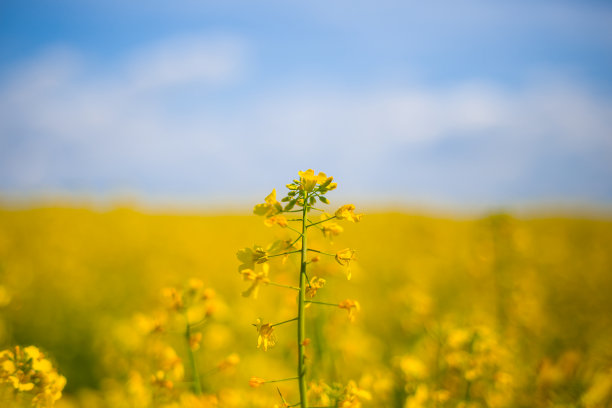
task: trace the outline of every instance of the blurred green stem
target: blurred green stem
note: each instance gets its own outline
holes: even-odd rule
[[[188,355],[191,367],[193,384],[192,385],[194,394],[198,395],[202,395],[202,390],[200,378],[195,359],[194,353],[191,347],[191,326],[188,319],[187,312],[184,313],[186,323],[185,338],[186,339]]]

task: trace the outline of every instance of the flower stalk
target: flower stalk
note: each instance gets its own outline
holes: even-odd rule
[[[354,214],[354,205],[348,204],[339,208],[333,215],[314,207],[317,201],[326,204],[330,204],[325,194],[337,187],[332,177],[327,177],[324,172],[316,175],[312,169],[299,172],[299,178],[286,185],[290,192],[278,202],[275,189],[265,198],[265,202],[254,206],[254,214],[266,217],[263,224],[268,227],[277,226],[297,234],[296,238],[277,241],[265,247],[256,245],[251,248],[244,248],[236,254],[241,264],[238,268],[245,280],[252,281],[250,288],[243,292],[243,296],[251,296],[256,299],[259,283],[298,291],[297,317],[274,324],[265,323],[260,317],[254,325],[258,334],[257,347],[265,351],[276,344],[275,326],[297,321],[297,377],[292,378],[298,382],[300,401],[292,405],[287,404],[279,389],[279,393],[284,407],[293,407],[308,408],[306,377],[308,373],[306,361],[306,348],[310,342],[306,337],[306,304],[313,303],[343,308],[349,312],[349,320],[353,320],[354,312],[360,307],[356,301],[346,300],[339,303],[330,303],[311,300],[325,284],[326,280],[314,275],[311,280],[307,273],[308,264],[320,262],[320,254],[334,258],[342,266],[347,267],[347,278],[351,279],[349,265],[354,258],[355,251],[348,249],[331,253],[308,247],[308,228],[314,227],[322,232],[326,239],[341,233],[343,229],[335,222],[328,222],[334,220],[345,220],[357,223],[361,218],[361,214]],[[300,262],[297,286],[273,282],[268,278],[269,262],[271,258],[283,257],[283,264],[289,256],[300,253]],[[263,384],[276,381],[267,381],[254,376],[249,383],[253,387],[258,387]],[[320,220],[314,221],[308,218],[311,209],[321,211]],[[283,213],[294,213],[292,218],[286,218]],[[286,222],[296,222],[295,227],[288,226]],[[301,240],[301,248],[293,247]]]
[[[305,304],[306,282],[307,248],[307,229],[306,220],[308,206],[304,203],[308,203],[308,193],[304,191],[302,214],[302,241],[300,271],[299,284],[298,311],[298,329],[297,333],[298,351],[298,378],[300,398],[300,408],[307,408],[306,380],[305,353],[305,348],[304,344],[305,336]]]
[[[191,344],[192,342],[192,328],[189,322],[187,313],[184,314],[186,322],[185,337],[187,345],[187,349],[190,366],[192,374],[192,389],[195,395],[202,395],[202,389],[200,377],[195,358],[194,351]]]

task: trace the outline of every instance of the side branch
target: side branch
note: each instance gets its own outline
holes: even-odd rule
[[[296,251],[292,251],[284,253],[271,255],[268,255],[265,257],[270,258],[275,257],[288,255],[290,254],[302,252],[299,250],[294,250]]]
[[[309,248],[306,250],[313,252],[319,253],[325,255],[333,257],[337,256],[334,254],[327,253],[319,250]]]
[[[317,222],[311,223],[311,224],[306,226],[306,228],[307,228],[318,225],[319,224],[332,220],[337,217],[335,215],[331,217],[324,220],[319,221]]]

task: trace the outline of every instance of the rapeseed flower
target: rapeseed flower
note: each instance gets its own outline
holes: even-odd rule
[[[264,379],[256,377],[252,377],[249,381],[249,384],[252,388],[256,388],[264,384],[265,384],[266,381]]]
[[[261,319],[257,319],[257,323],[255,325],[258,333],[257,348],[261,348],[265,351],[272,347],[276,344],[276,338],[273,327],[269,323],[263,324]]]
[[[258,295],[260,285],[268,283],[270,281],[268,277],[269,271],[269,264],[263,264],[261,272],[256,272],[251,269],[244,269],[241,273],[245,281],[252,281],[251,286],[246,290],[242,292],[242,296],[247,297],[252,294],[254,299],[256,299]]]
[[[347,220],[353,222],[359,222],[364,214],[354,214],[355,206],[352,204],[346,204],[339,208],[335,213],[336,218],[340,220]]]
[[[338,307],[342,309],[346,309],[348,311],[348,315],[349,321],[353,322],[355,318],[355,312],[360,310],[360,305],[356,300],[346,299],[344,300],[338,304]]]
[[[349,248],[347,248],[337,252],[335,256],[336,261],[341,265],[347,267],[346,274],[349,281],[351,278],[351,272],[350,265],[351,261],[355,260],[355,255],[356,251]]]
[[[239,272],[240,272],[246,269],[254,269],[256,263],[263,263],[268,261],[268,252],[261,247],[256,245],[252,249],[248,247],[238,251],[236,255],[239,261],[243,262],[239,267]]]
[[[269,217],[273,216],[280,213],[283,209],[281,204],[276,198],[276,192],[274,188],[271,193],[265,198],[265,202],[261,204],[257,204],[254,208],[253,212],[257,215]]]
[[[317,290],[322,288],[325,285],[326,281],[325,279],[314,276],[316,277],[311,278],[309,283],[306,287],[306,296],[310,298],[313,298],[316,294]]]

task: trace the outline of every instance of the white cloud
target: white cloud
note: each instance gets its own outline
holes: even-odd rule
[[[259,183],[262,175],[282,172],[290,176],[297,169],[316,166],[346,179],[353,175],[353,191],[357,193],[373,190],[386,197],[453,196],[461,200],[470,195],[494,200],[505,194],[536,194],[539,187],[547,194],[572,195],[578,190],[555,179],[555,186],[543,186],[552,180],[541,175],[541,161],[550,160],[551,171],[566,172],[564,166],[575,161],[576,183],[585,182],[585,187],[577,193],[600,197],[612,168],[605,160],[612,154],[612,102],[578,85],[565,82],[546,83],[541,81],[515,90],[493,84],[473,83],[438,89],[412,86],[344,90],[307,84],[291,89],[262,89],[228,96],[221,91],[248,73],[245,44],[238,39],[195,36],[162,42],[137,52],[116,64],[115,72],[100,73],[88,66],[83,56],[63,49],[52,51],[22,67],[0,84],[0,169],[2,173],[0,188],[6,191],[33,191],[44,188],[59,189],[85,188],[91,190],[119,187],[151,193],[235,194],[235,188],[248,194],[268,187]],[[584,164],[600,170],[601,179],[591,177],[594,170]]]

